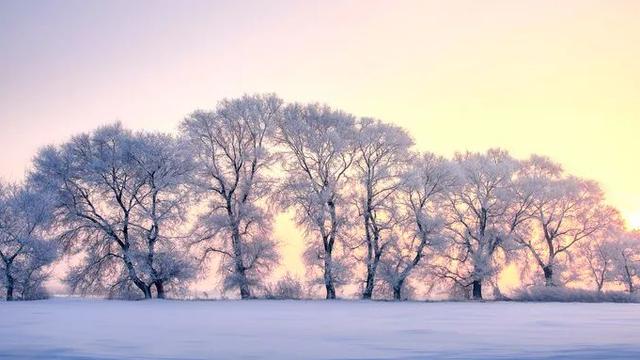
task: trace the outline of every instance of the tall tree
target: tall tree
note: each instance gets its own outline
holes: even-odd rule
[[[222,269],[225,273],[225,288],[238,288],[242,299],[252,297],[251,286],[257,283],[260,275],[269,269],[270,265],[277,261],[277,254],[271,232],[272,216],[266,205],[259,202],[267,196],[273,183],[267,172],[275,159],[269,144],[282,113],[282,101],[274,95],[254,95],[220,102],[215,111],[196,111],[181,123],[182,135],[189,144],[197,166],[194,185],[207,199],[207,212],[200,217],[198,224],[200,238],[196,243],[203,251],[203,259],[214,253],[223,255]]]
[[[284,154],[284,163],[285,178],[279,190],[279,199],[284,207],[296,208],[296,219],[298,224],[304,226],[308,234],[317,236],[317,241],[310,242],[307,259],[316,265],[319,260],[323,274],[322,278],[326,291],[326,299],[336,298],[336,275],[342,268],[334,255],[334,249],[336,242],[345,236],[342,228],[346,222],[348,202],[345,197],[347,181],[347,172],[351,167],[355,157],[354,142],[355,135],[354,118],[350,115],[319,104],[304,105],[293,104],[286,107],[283,118],[279,125],[279,142],[286,150]]]
[[[156,254],[157,239],[169,239],[160,233],[160,225],[167,222],[169,217],[176,218],[180,194],[175,188],[181,186],[178,179],[184,175],[181,170],[174,172],[171,164],[183,164],[187,159],[172,159],[162,165],[152,165],[151,157],[168,159],[177,155],[171,150],[177,148],[170,137],[146,137],[142,135],[134,135],[117,124],[100,128],[92,132],[73,137],[70,141],[58,147],[50,146],[41,151],[35,159],[35,167],[29,179],[43,191],[50,192],[54,202],[54,216],[64,249],[68,253],[82,252],[84,260],[70,270],[68,281],[73,290],[116,296],[132,296],[134,289],[145,298],[152,298],[152,286],[170,280],[182,280],[193,275],[182,253],[175,251],[173,244],[166,244],[161,255]],[[171,146],[160,150],[160,144]],[[158,292],[163,295],[162,284]],[[169,181],[170,176],[178,177]]]
[[[57,258],[57,248],[54,242],[49,239],[47,229],[51,219],[50,215],[49,200],[43,194],[35,192],[29,185],[4,184],[0,182],[0,271],[2,275],[0,282],[4,289],[6,300],[10,301],[16,298],[25,299],[33,299],[45,296],[45,291],[42,285],[49,275],[45,268]]]
[[[383,123],[378,120],[364,118],[357,121],[357,131],[355,144],[356,154],[356,159],[354,163],[354,174],[357,184],[355,194],[356,206],[362,218],[363,244],[366,248],[365,260],[366,274],[362,295],[362,299],[371,299],[374,290],[377,269],[382,255],[392,239],[392,230],[399,220],[395,204],[404,169],[410,161],[411,156],[409,149],[414,143],[405,130],[399,127]]]
[[[484,154],[468,152],[456,155],[454,159],[457,176],[457,183],[449,193],[449,228],[453,245],[445,256],[449,258],[451,266],[442,268],[442,275],[451,278],[460,283],[472,286],[472,295],[474,299],[482,299],[482,286],[485,279],[496,272],[494,264],[496,254],[500,249],[505,250],[517,230],[527,220],[531,199],[527,196],[519,196],[515,190],[514,179],[521,164],[505,151],[497,149],[492,149]]]
[[[453,176],[448,162],[443,158],[430,153],[426,153],[414,158],[412,167],[404,173],[400,188],[401,194],[398,201],[403,209],[403,226],[406,230],[389,243],[389,251],[383,255],[382,264],[383,279],[392,287],[393,298],[400,301],[403,287],[407,279],[430,250],[432,254],[442,250],[447,241],[443,233],[446,223],[446,215],[443,211],[446,204],[446,195],[453,183]]]
[[[158,298],[165,298],[167,285],[180,287],[180,282],[192,278],[195,274],[195,266],[184,245],[184,225],[188,222],[187,213],[192,201],[188,182],[194,169],[194,165],[181,142],[169,135],[158,133],[137,133],[134,137],[130,152],[130,156],[136,169],[136,175],[144,179],[145,185],[140,193],[135,195],[135,201],[139,207],[136,222],[132,222],[133,228],[138,234],[143,247],[139,251],[144,258],[141,262],[145,275],[155,288]]]

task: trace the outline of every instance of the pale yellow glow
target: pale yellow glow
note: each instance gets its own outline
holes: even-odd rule
[[[632,213],[628,215],[628,225],[633,229],[640,229],[640,212],[635,212],[637,213]]]
[[[514,264],[509,264],[499,273],[498,278],[498,285],[501,291],[508,294],[510,292],[519,288],[520,284],[520,275],[518,267]]]

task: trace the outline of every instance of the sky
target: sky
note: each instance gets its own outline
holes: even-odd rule
[[[640,227],[640,140],[640,0],[495,1],[183,1],[0,1],[0,178],[19,181],[39,147],[68,139],[71,135],[116,120],[133,129],[175,131],[182,117],[198,108],[213,108],[219,99],[257,92],[274,92],[288,101],[321,101],[359,116],[372,116],[404,126],[415,139],[417,149],[447,155],[466,150],[480,151],[499,146],[522,158],[534,153],[550,156],[571,173],[600,181],[610,203],[620,209],[630,227]],[[293,249],[301,249],[300,240],[283,225],[275,229]],[[287,223],[286,214],[279,217],[279,224]]]

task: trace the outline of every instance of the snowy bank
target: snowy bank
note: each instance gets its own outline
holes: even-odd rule
[[[0,359],[319,359],[507,359],[516,358],[539,359],[602,359],[640,359],[640,304],[585,304],[496,302],[492,303],[447,303],[332,301],[148,301],[136,302],[66,299],[54,299],[44,301],[0,303]]]

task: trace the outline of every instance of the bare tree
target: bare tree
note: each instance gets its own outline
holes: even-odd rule
[[[184,247],[184,235],[178,230],[184,230],[183,224],[187,223],[187,212],[192,199],[187,183],[194,169],[194,165],[181,143],[171,136],[159,133],[140,133],[135,135],[130,151],[130,156],[136,168],[136,175],[146,180],[142,191],[135,194],[135,201],[139,207],[136,222],[132,222],[132,228],[140,233],[140,243],[143,247],[139,251],[143,258],[140,263],[144,268],[145,279],[155,287],[158,298],[165,298],[167,286],[175,285],[179,287],[180,283],[195,276],[195,265]]]
[[[597,237],[588,242],[582,242],[577,245],[577,254],[587,270],[582,276],[594,284],[597,291],[601,292],[605,284],[614,280],[615,272],[615,259],[617,255],[617,249],[616,238]]]
[[[309,235],[317,236],[319,241],[310,243],[306,259],[314,264],[320,261],[323,274],[323,282],[326,289],[326,299],[334,299],[336,295],[336,271],[345,270],[333,255],[337,240],[344,236],[342,226],[346,223],[348,202],[345,198],[348,171],[355,159],[354,140],[355,134],[354,119],[351,115],[317,104],[304,105],[293,104],[286,107],[283,118],[279,125],[279,143],[285,147],[284,164],[285,178],[278,191],[278,198],[284,208],[296,208],[296,219],[298,224],[303,226]]]
[[[414,144],[407,132],[399,127],[382,123],[378,120],[364,118],[357,121],[356,152],[357,156],[354,165],[354,176],[357,184],[355,194],[356,206],[362,218],[362,224],[364,239],[362,245],[366,246],[365,262],[366,266],[366,274],[362,299],[371,299],[374,289],[378,265],[383,254],[391,239],[391,231],[400,218],[396,213],[397,191],[401,183],[402,172],[411,159],[409,148]]]
[[[624,285],[626,289],[629,293],[634,293],[637,289],[636,285],[640,277],[640,231],[622,232],[614,240],[612,245],[613,249],[613,279],[618,282]]]
[[[268,145],[281,114],[282,101],[273,95],[254,95],[220,102],[215,111],[196,111],[183,121],[181,127],[183,136],[189,144],[197,165],[194,186],[207,197],[207,212],[200,217],[198,224],[200,239],[196,243],[203,251],[203,259],[214,253],[223,255],[222,269],[225,273],[225,288],[239,288],[241,299],[252,297],[251,287],[259,278],[277,259],[275,243],[271,237],[272,214],[258,203],[268,195],[273,184],[266,171],[274,163],[274,156]]]
[[[392,289],[394,299],[400,300],[403,287],[408,277],[429,251],[433,253],[440,251],[446,243],[443,231],[446,224],[446,215],[443,211],[446,198],[445,194],[453,183],[453,177],[448,162],[443,158],[430,153],[426,153],[414,158],[414,163],[410,170],[403,174],[403,180],[401,184],[401,194],[399,201],[404,209],[403,218],[403,225],[407,232],[398,234],[394,241],[389,242],[389,249],[384,255],[382,261],[382,276]]]
[[[10,301],[16,298],[25,299],[34,299],[46,296],[43,285],[49,274],[45,268],[57,258],[57,248],[54,242],[48,239],[47,228],[51,219],[48,199],[42,194],[36,192],[28,185],[2,184],[0,181],[0,271],[3,275],[0,282],[4,289],[6,300]]]
[[[503,150],[491,149],[486,154],[470,153],[456,154],[454,161],[456,165],[457,183],[449,193],[448,213],[450,217],[448,229],[451,235],[452,245],[445,255],[450,261],[449,265],[441,268],[441,275],[454,280],[464,286],[472,285],[472,295],[474,299],[482,299],[482,282],[495,272],[494,262],[497,250],[505,250],[517,230],[527,220],[530,197],[520,195],[515,191],[514,182],[520,163]]]
[[[557,264],[559,257],[569,251],[573,245],[585,239],[589,241],[598,236],[602,236],[604,231],[617,220],[617,212],[611,207],[604,205],[604,194],[596,182],[581,179],[565,175],[559,165],[553,163],[546,158],[534,157],[526,164],[526,185],[534,189],[531,211],[533,221],[530,236],[520,236],[515,239],[527,248],[544,274],[545,286],[554,286],[554,268]]]
[[[163,241],[163,250],[159,255],[155,249],[158,239],[167,239],[160,231],[160,226],[178,218],[180,198],[180,179],[183,174],[181,170],[174,172],[174,166],[183,162],[179,159],[169,159],[176,155],[171,150],[176,148],[170,137],[134,135],[117,124],[100,128],[91,133],[76,136],[60,147],[50,146],[41,151],[35,160],[35,168],[29,179],[43,191],[49,191],[54,201],[54,215],[64,250],[69,253],[83,252],[84,260],[71,269],[67,279],[73,290],[122,296],[126,296],[136,289],[146,298],[152,298],[152,286],[171,279],[182,279],[192,275],[180,253],[173,250],[173,246]],[[154,164],[153,157],[165,159]],[[161,144],[169,144],[169,148],[160,148]],[[162,284],[157,291],[163,296]]]

